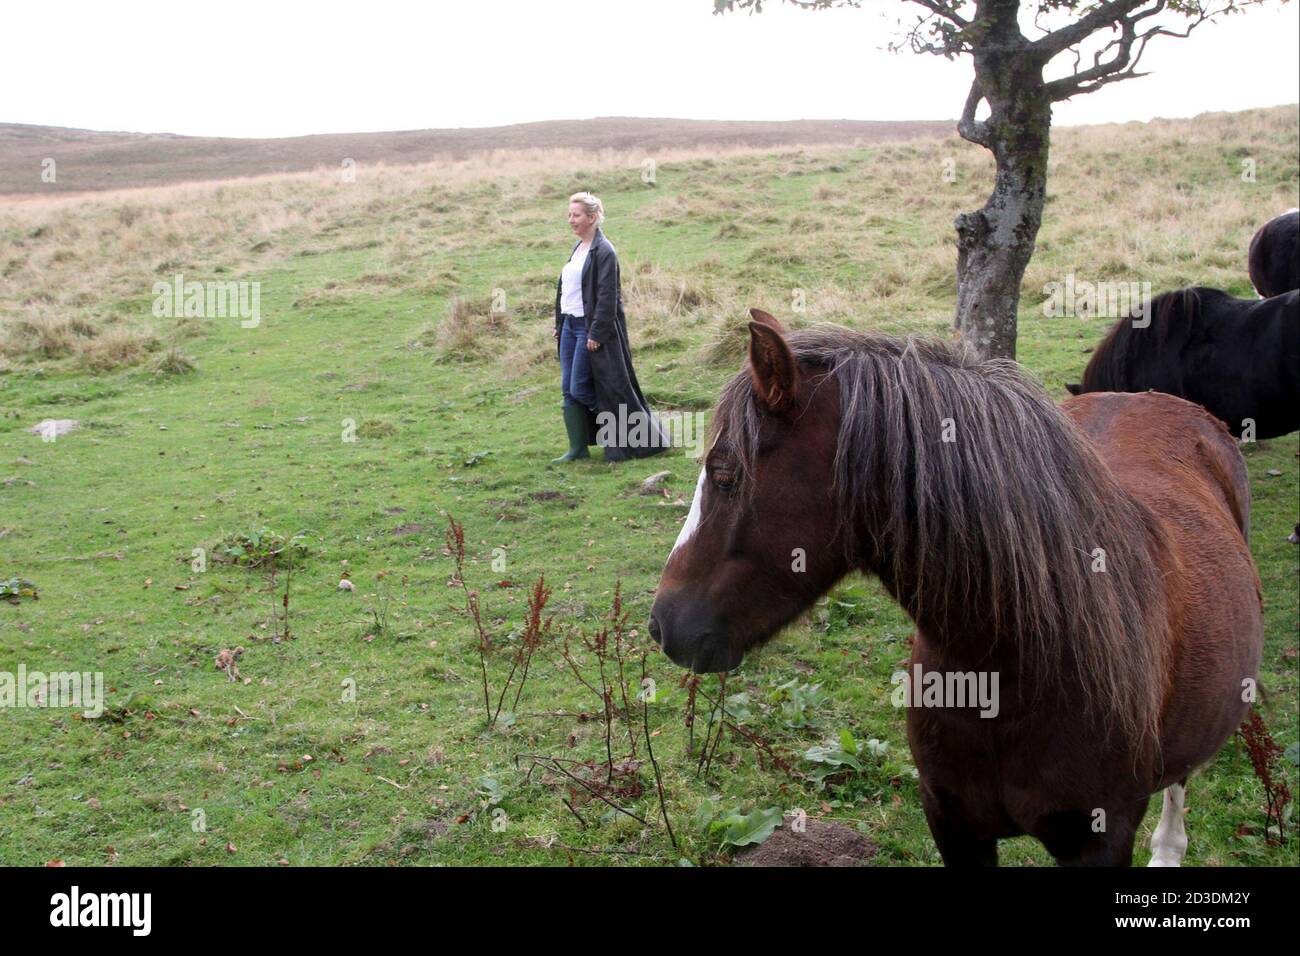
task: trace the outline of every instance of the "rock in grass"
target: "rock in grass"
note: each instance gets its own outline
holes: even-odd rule
[[[79,427],[79,421],[71,419],[47,419],[28,429],[31,434],[39,435],[47,440],[64,435]]]
[[[656,494],[660,493],[663,480],[672,475],[672,471],[660,471],[650,476],[643,480],[641,488],[641,494]]]

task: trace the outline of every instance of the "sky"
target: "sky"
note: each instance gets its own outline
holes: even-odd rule
[[[264,137],[410,129],[492,126],[551,119],[629,116],[711,119],[952,119],[959,115],[973,71],[970,60],[887,52],[899,16],[920,8],[894,0],[864,0],[862,8],[807,12],[770,0],[762,15],[712,15],[712,0],[425,0],[154,2],[64,0],[56,5],[12,2],[3,9],[5,45],[0,60],[0,122],[211,136]],[[1199,27],[1188,39],[1156,38],[1142,61],[1151,76],[1125,81],[1054,107],[1055,122],[1066,125],[1182,116],[1295,102],[1300,96],[1300,2],[1271,0],[1262,7]]]

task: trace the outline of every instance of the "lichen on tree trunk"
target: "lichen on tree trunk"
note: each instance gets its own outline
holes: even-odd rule
[[[982,209],[958,215],[955,221],[958,241],[957,298],[954,326],[960,339],[983,356],[1015,359],[1020,285],[1033,252],[1045,202],[1052,101],[1041,76],[1046,55],[1035,52],[1014,27],[1017,0],[986,0],[980,5],[989,28],[985,41],[976,43],[974,53],[976,76],[958,130],[963,137],[989,149],[995,157],[996,173],[992,192]],[[989,103],[989,117],[981,122],[974,118],[980,101]]]
[[[982,209],[957,216],[955,223],[958,239],[956,327],[961,339],[987,357],[1015,358],[1018,308],[1022,278],[1033,252],[1045,201],[1048,126],[1045,122],[1040,129],[1017,131],[1014,142],[998,142],[993,149],[997,163],[995,187]]]

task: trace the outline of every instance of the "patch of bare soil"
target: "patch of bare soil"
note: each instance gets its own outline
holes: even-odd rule
[[[768,839],[758,846],[741,851],[736,857],[736,865],[764,867],[847,867],[868,865],[877,853],[878,847],[856,830],[839,823],[806,820],[804,832],[795,832],[792,828],[795,818],[787,816],[782,827],[776,829]]]

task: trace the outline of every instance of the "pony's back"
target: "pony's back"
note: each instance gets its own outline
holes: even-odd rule
[[[1159,391],[1202,405],[1240,437],[1253,421],[1254,437],[1261,439],[1288,433],[1300,426],[1300,292],[1293,291],[1261,301],[1236,298],[1218,289],[1194,287],[1158,295],[1149,305],[1149,324],[1130,318],[1121,319],[1104,336],[1086,367],[1080,384],[1066,386],[1070,393]]]
[[[1161,742],[1164,765],[1160,787],[1178,782],[1191,769],[1209,759],[1238,726],[1247,706],[1242,699],[1243,680],[1255,679],[1263,640],[1261,589],[1246,540],[1249,528],[1250,486],[1244,459],[1226,428],[1200,407],[1167,394],[1089,394],[1067,400],[1061,407],[1088,436],[1103,461],[1126,491],[1148,508],[1160,524],[1171,551],[1161,561],[1178,641],[1164,709]]]
[[[1252,283],[1261,297],[1267,298],[1300,288],[1300,210],[1293,209],[1269,221],[1256,232],[1250,243],[1248,255],[1248,271]]]

